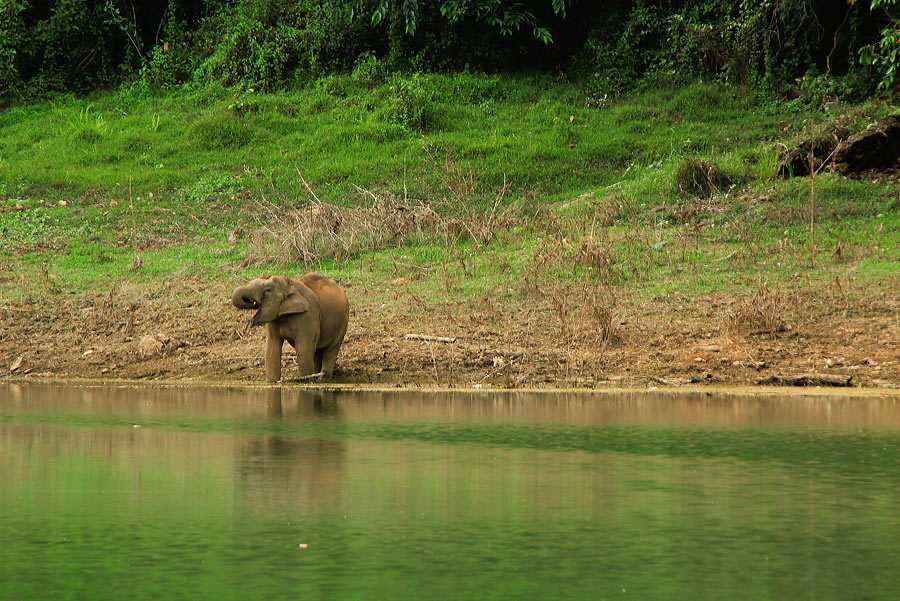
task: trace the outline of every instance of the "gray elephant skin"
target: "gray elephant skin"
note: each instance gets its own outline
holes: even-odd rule
[[[324,379],[331,378],[339,350],[347,330],[349,318],[349,303],[343,290],[332,280],[316,273],[308,273],[299,279],[280,275],[261,277],[235,289],[232,295],[232,303],[240,309],[252,310],[251,326],[267,325],[265,360],[266,379],[273,382],[281,381],[281,360],[283,343],[286,339],[295,348],[301,377],[321,373]]]

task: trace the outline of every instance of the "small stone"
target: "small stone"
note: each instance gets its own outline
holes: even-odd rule
[[[24,207],[23,203],[19,202],[16,202],[15,206],[16,210],[20,210],[20,211],[24,209]]]
[[[19,356],[12,364],[10,368],[10,372],[14,372],[20,369],[24,364],[24,356]]]
[[[140,338],[138,345],[138,352],[143,357],[147,357],[162,353],[164,346],[164,344],[151,335],[145,335]]]
[[[118,206],[118,202],[116,200],[112,200],[109,205],[110,207],[114,208]]]
[[[700,351],[711,352],[719,352],[721,348],[717,345],[701,345],[699,348]]]
[[[60,200],[58,204],[61,207],[66,207],[68,204],[67,200]]]
[[[697,363],[701,363],[705,362],[705,359],[701,357],[698,356],[693,359],[693,361]]]
[[[82,357],[87,357],[91,355],[95,352],[93,349],[90,349],[82,353]]]

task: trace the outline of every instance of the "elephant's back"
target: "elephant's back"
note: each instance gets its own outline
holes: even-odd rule
[[[349,304],[346,296],[342,288],[330,278],[312,272],[306,274],[300,278],[302,283],[310,289],[318,298],[325,312],[335,317],[349,314]]]

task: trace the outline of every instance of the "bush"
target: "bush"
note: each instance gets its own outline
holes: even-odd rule
[[[0,5],[0,98],[10,95],[18,89],[20,81],[16,63],[17,48],[21,42],[23,26],[21,14],[25,4],[20,0],[7,0]]]
[[[301,56],[300,43],[302,27],[297,3],[281,0],[258,0],[244,5],[236,12],[212,19],[206,26],[206,30],[222,36],[211,40],[214,50],[203,63],[199,75],[201,79],[219,79],[227,86],[239,85],[244,87],[265,90],[274,88],[299,65]]]
[[[360,56],[352,71],[351,76],[354,82],[360,85],[371,89],[385,82],[388,72],[385,64],[381,61],[371,52],[366,52]]]
[[[131,14],[131,5],[121,0],[53,0],[42,2],[35,0],[17,0],[23,29],[15,53],[16,66],[20,77],[35,94],[59,91],[85,92],[98,87],[119,83],[125,75],[135,72],[140,65],[141,37],[131,19],[124,21],[123,13]],[[150,9],[141,13],[150,19]]]
[[[676,172],[674,181],[676,189],[684,193],[703,198],[708,198],[730,183],[730,179],[722,169],[714,163],[696,158],[688,158],[681,161]]]
[[[436,124],[436,114],[431,91],[427,86],[427,80],[420,74],[415,74],[409,78],[397,77],[391,88],[393,95],[389,115],[391,120],[420,133],[424,133]]]

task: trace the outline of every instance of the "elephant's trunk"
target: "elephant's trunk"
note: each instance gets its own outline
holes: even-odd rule
[[[232,302],[238,309],[256,309],[259,305],[258,295],[254,289],[250,286],[242,286],[235,289],[232,295]]]

